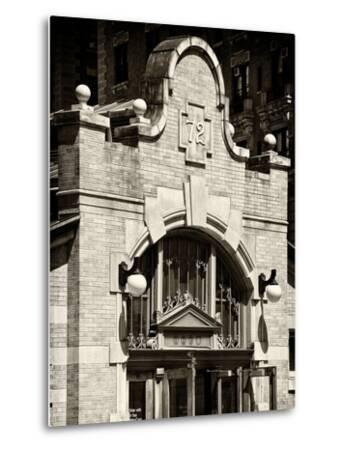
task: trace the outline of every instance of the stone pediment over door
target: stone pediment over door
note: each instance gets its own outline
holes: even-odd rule
[[[196,306],[191,304],[182,307],[179,307],[175,310],[165,315],[163,319],[157,324],[158,338],[160,344],[160,348],[184,348],[215,349],[216,337],[221,325],[215,320]]]
[[[210,331],[216,331],[220,329],[220,324],[210,316],[204,312],[199,308],[193,304],[190,304],[185,306],[180,307],[164,316],[163,320],[158,323],[158,330],[173,329],[193,329],[193,328]]]

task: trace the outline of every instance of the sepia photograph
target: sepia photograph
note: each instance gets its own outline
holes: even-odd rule
[[[213,415],[290,410],[295,406],[295,247],[295,34],[152,23],[51,16],[49,26],[49,245],[49,369],[48,422],[51,427]]]

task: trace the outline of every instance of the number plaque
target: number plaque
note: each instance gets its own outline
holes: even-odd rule
[[[205,106],[197,104],[188,101],[184,111],[179,111],[179,148],[185,150],[185,156],[186,162],[190,162],[205,165],[206,160],[206,156],[212,154],[212,122],[206,113]]]

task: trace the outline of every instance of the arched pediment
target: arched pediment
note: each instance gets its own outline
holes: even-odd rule
[[[169,80],[169,91],[172,90],[172,81],[174,77],[177,64],[182,57],[191,52],[199,54],[206,62],[212,72],[215,81],[217,97],[217,108],[222,109],[225,104],[225,93],[223,76],[219,62],[214,52],[209,45],[202,39],[198,37],[189,36],[170,39],[162,42],[153,50],[147,62],[145,74],[145,81],[148,83],[153,80]],[[166,100],[169,92],[166,92],[165,99]]]
[[[229,100],[226,96],[225,92],[224,81],[220,64],[213,50],[208,43],[198,37],[188,36],[169,39],[162,42],[153,50],[148,59],[142,87],[142,96],[146,100],[148,107],[146,117],[150,122],[150,127],[143,127],[139,133],[143,137],[150,139],[157,139],[163,132],[167,122],[168,116],[168,107],[173,93],[177,64],[189,55],[197,55],[204,60],[210,70],[214,81],[216,94],[216,106],[222,115],[221,124],[223,139],[226,146],[232,158],[241,161],[246,161],[249,156],[249,150],[244,148],[238,147],[233,141],[229,120]],[[207,148],[210,154],[211,149]]]

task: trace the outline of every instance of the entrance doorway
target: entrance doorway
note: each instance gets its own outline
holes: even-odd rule
[[[131,420],[142,420],[149,418],[183,417],[189,415],[207,415],[238,412],[237,377],[233,374],[229,376],[221,371],[202,369],[197,370],[193,378],[189,369],[164,369],[162,380],[150,372],[139,376],[129,376],[129,411]]]
[[[206,370],[198,370],[196,374],[195,383],[195,416],[200,415],[217,414],[217,380],[215,374]]]
[[[167,377],[169,389],[162,401],[169,403],[169,417],[180,417],[189,415],[190,408],[189,403],[194,402],[195,415],[202,415],[217,414],[218,410],[217,406],[218,402],[217,395],[218,395],[216,374],[205,370],[197,370],[194,381],[195,390],[192,394],[192,382],[185,370],[168,370]]]
[[[226,350],[218,350],[210,351],[202,350],[190,352],[186,350],[141,350],[131,351],[128,370],[130,416],[132,420],[155,419],[162,418],[218,414],[271,409],[277,409],[277,367],[246,367],[249,363],[252,350],[241,350],[235,349],[230,351]]]

